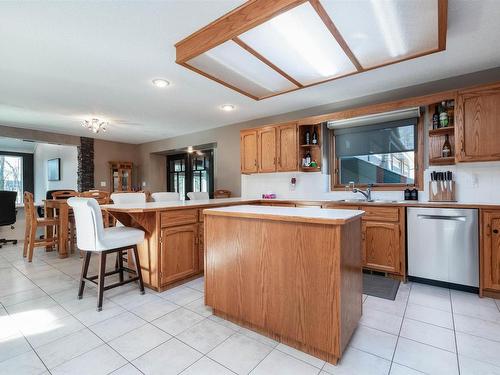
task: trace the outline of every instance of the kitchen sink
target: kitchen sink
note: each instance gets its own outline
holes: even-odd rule
[[[370,200],[369,201],[365,199],[342,199],[344,200],[339,200],[336,202],[355,203],[396,203],[399,201],[395,200],[384,200],[380,199]]]

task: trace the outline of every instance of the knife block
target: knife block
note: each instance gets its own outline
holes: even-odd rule
[[[456,202],[455,195],[455,181],[429,181],[429,201],[438,202]]]

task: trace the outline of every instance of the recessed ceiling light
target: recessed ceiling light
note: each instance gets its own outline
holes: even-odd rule
[[[166,87],[170,85],[170,82],[164,79],[155,79],[151,82],[157,87],[162,88]]]
[[[235,106],[231,104],[225,104],[221,106],[221,110],[229,112],[229,111],[233,111],[235,108]]]

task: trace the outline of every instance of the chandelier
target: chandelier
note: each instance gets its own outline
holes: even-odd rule
[[[82,126],[93,132],[95,134],[99,133],[100,131],[105,132],[106,132],[106,127],[108,124],[108,122],[102,121],[98,119],[94,118],[91,120],[85,120],[82,124]]]

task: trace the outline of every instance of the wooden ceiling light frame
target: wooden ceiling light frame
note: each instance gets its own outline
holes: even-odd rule
[[[403,58],[368,67],[363,67],[354,54],[319,0],[249,0],[244,4],[214,21],[201,29],[175,44],[176,50],[176,63],[255,100],[260,100],[331,81],[371,70],[442,51],[446,49],[447,19],[448,0],[437,0],[438,6],[438,46],[429,50],[420,52]],[[240,39],[239,35],[279,15],[307,2],[311,5],[356,69],[352,72],[309,84],[302,84],[271,62]],[[231,40],[258,59],[270,68],[298,87],[260,97],[256,96],[205,72],[189,64],[188,61],[204,53],[221,44]]]

